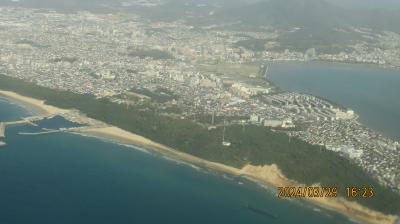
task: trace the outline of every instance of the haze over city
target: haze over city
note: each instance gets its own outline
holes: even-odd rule
[[[230,0],[87,0],[83,1],[39,0],[0,1],[0,165],[2,184],[0,188],[0,198],[5,198],[0,223],[299,223],[398,223],[400,211],[400,130],[398,123],[400,116],[399,88],[400,78],[400,2],[392,0]]]

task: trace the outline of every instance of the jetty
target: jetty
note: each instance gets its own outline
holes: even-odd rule
[[[34,116],[22,118],[21,120],[5,122],[0,122],[0,143],[2,143],[6,137],[6,130],[7,126],[13,125],[28,124],[32,125],[33,126],[39,126],[35,123],[33,122],[38,121],[45,119],[51,118],[55,116],[55,115],[50,116],[46,115],[42,115],[44,116]],[[2,145],[4,144],[0,144],[0,146]]]
[[[5,138],[5,132],[6,124],[2,122],[0,124],[0,139]]]
[[[21,135],[32,136],[39,135],[43,135],[55,133],[66,132],[76,132],[83,131],[83,130],[96,128],[98,126],[84,126],[80,127],[63,128],[57,129],[48,129],[44,128],[40,131],[36,132],[19,132],[16,134]]]
[[[54,129],[42,128],[36,132],[23,132],[23,131],[16,133],[19,135],[32,136],[49,134],[63,132],[79,132],[86,129],[90,129],[98,127],[104,127],[108,125],[85,117],[81,117],[79,114],[73,113],[61,113],[63,114],[41,115],[37,116],[25,117],[15,121],[3,122],[0,123],[0,147],[2,142],[5,137],[5,130],[8,126],[28,124],[38,127],[37,121],[40,121],[46,119],[50,119],[56,116],[61,116],[68,120],[76,122],[81,124],[86,122],[87,126],[80,126],[76,127],[64,128]]]
[[[1,140],[5,139],[5,129],[6,125],[4,123],[0,122],[0,147],[4,146],[7,144]]]
[[[47,131],[33,132],[19,132],[16,134],[21,135],[40,135],[49,134],[53,133],[62,132],[62,130],[51,130]]]
[[[33,122],[38,121],[45,119],[49,119],[55,116],[55,115],[50,116],[44,115],[42,116],[34,116],[22,118],[21,120],[6,122],[2,122],[6,125],[5,126],[13,125],[26,124],[30,124],[34,126],[36,126],[38,125]]]

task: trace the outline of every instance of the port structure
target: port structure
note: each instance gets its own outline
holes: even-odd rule
[[[6,138],[5,137],[5,129],[6,125],[2,122],[0,124],[0,139]]]

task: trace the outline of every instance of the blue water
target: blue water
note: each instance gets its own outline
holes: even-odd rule
[[[18,120],[19,118],[29,116],[33,114],[35,112],[31,112],[20,105],[9,101],[4,98],[0,97],[0,121],[7,121]]]
[[[361,65],[352,65],[321,63],[282,63],[274,64],[270,70],[270,79],[278,86],[285,90],[307,93],[325,98],[352,109],[360,116],[360,121],[368,127],[381,133],[395,140],[400,140],[400,70],[383,69],[371,66]]]
[[[306,203],[277,199],[275,193],[245,179],[194,166],[164,157],[157,153],[104,141],[95,138],[63,133],[35,136],[26,136],[16,135],[20,131],[35,131],[38,127],[24,126],[14,126],[7,129],[7,146],[0,149],[0,224],[24,224],[29,223],[48,224],[129,223],[247,223],[278,223],[325,223],[329,224],[340,223],[351,223],[345,217],[323,209],[316,211],[314,207]],[[0,100],[0,121],[9,120],[29,115],[24,108]],[[55,118],[44,122],[41,125],[62,127],[72,125],[63,119]],[[264,211],[258,213],[244,207],[246,204]]]

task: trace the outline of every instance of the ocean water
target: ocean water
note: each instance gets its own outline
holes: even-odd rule
[[[25,108],[18,104],[13,102],[11,102],[4,98],[0,97],[0,121],[7,121],[18,120],[19,118],[29,116],[36,112],[30,112],[29,109]]]
[[[322,97],[352,109],[360,116],[360,121],[371,129],[375,130],[392,139],[400,141],[400,70],[384,69],[373,66],[363,65],[355,65],[337,64],[317,62],[305,63],[292,63],[278,63],[271,66],[269,77],[277,86],[284,90],[300,92],[306,93]]]
[[[166,157],[154,152],[91,137],[62,133],[34,136],[24,136],[16,134],[21,131],[36,131],[38,127],[26,126],[12,126],[7,129],[6,147],[0,148],[0,224],[50,223],[52,224],[125,223],[231,223],[261,224],[272,223],[280,224],[287,223],[312,223],[340,224],[352,223],[346,218],[333,212],[318,208],[303,202],[277,199],[274,191],[242,178],[195,166]],[[13,120],[30,114],[22,107],[0,99],[0,121]],[[39,123],[47,127],[64,127],[72,125],[59,117]],[[248,205],[255,209],[245,208]]]

